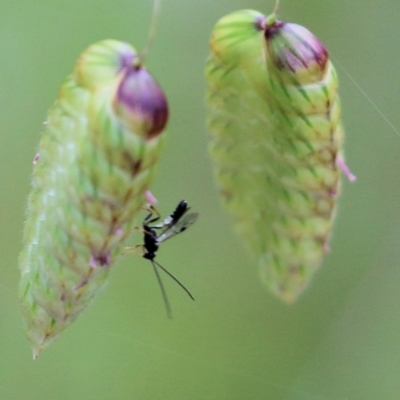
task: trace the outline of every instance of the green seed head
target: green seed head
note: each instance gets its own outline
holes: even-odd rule
[[[34,165],[32,189],[28,199],[28,215],[24,232],[24,247],[20,257],[21,281],[20,288],[21,302],[27,329],[27,335],[32,345],[35,357],[64,329],[79,316],[105,284],[110,268],[116,260],[133,229],[134,219],[144,202],[145,193],[153,179],[155,168],[163,146],[163,132],[168,116],[167,102],[162,90],[144,67],[135,65],[136,51],[129,45],[111,39],[91,45],[78,59],[74,72],[61,86],[59,97],[49,112]]]
[[[342,158],[343,132],[337,88],[337,76],[324,47],[306,28],[276,20],[276,15],[266,17],[255,11],[244,10],[227,15],[217,23],[211,36],[211,53],[206,66],[208,117],[208,127],[211,133],[210,152],[214,162],[216,180],[221,189],[221,194],[224,204],[233,216],[240,235],[258,261],[263,281],[274,294],[288,303],[295,301],[305,288],[320,265],[327,250],[339,192],[341,170],[351,176]]]

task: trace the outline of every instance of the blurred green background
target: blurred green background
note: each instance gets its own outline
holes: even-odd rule
[[[399,109],[400,80],[399,75],[400,1],[281,0],[280,18],[305,25],[326,44],[339,71],[346,136],[346,160],[358,178],[355,184],[345,182],[330,252],[308,291],[291,307],[282,304],[262,288],[256,269],[233,232],[229,219],[219,204],[208,159],[205,120],[203,65],[208,51],[208,37],[216,20],[230,11],[251,7],[267,14],[273,9],[274,0],[165,0],[154,45],[146,63],[170,97],[171,113],[167,145],[153,190],[159,200],[162,214],[168,214],[183,197],[202,215],[193,229],[162,247],[158,260],[183,281],[197,298],[193,304],[171,280],[165,280],[175,319],[167,320],[158,287],[148,262],[132,254],[115,267],[108,286],[91,307],[34,362],[23,332],[16,290],[19,278],[17,264],[33,158],[47,110],[56,98],[61,81],[71,72],[77,55],[92,42],[107,38],[129,41],[140,50],[146,42],[152,7],[151,0],[1,0],[0,5],[0,183],[1,187],[0,376],[0,399],[84,399],[156,399],[231,400],[254,399],[315,400],[400,399],[400,233],[400,133],[395,133],[352,82],[360,86],[393,124],[400,130]],[[142,240],[136,235],[133,244]]]

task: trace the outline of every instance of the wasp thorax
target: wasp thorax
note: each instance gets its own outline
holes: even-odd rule
[[[166,97],[160,86],[148,71],[144,67],[135,65],[129,65],[126,69],[122,79],[117,89],[113,102],[113,107],[115,112],[123,124],[146,140],[152,139],[162,133],[168,120],[168,105]]]
[[[326,71],[328,57],[328,53],[323,45],[308,29],[296,24],[279,21],[274,21],[266,25],[264,34],[265,38],[267,63],[271,63],[279,72],[280,76],[287,80],[287,82],[306,83],[318,82],[322,79]]]

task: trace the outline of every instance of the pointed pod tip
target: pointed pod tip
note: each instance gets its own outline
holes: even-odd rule
[[[42,353],[43,349],[42,347],[38,348],[33,348],[32,354],[34,362],[38,357],[41,353]]]
[[[289,306],[293,305],[297,301],[299,297],[303,292],[305,288],[305,286],[301,285],[297,288],[287,288],[278,292],[278,293],[275,292],[276,297],[278,298],[282,301],[287,305]]]

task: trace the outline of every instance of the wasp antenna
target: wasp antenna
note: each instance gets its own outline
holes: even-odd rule
[[[195,300],[194,298],[188,289],[173,275],[165,268],[160,264],[157,261],[153,260],[152,262],[154,263],[160,268],[177,283],[188,295],[193,301]]]
[[[158,24],[160,14],[161,6],[161,0],[154,0],[153,5],[153,10],[148,36],[147,42],[142,51],[138,56],[137,63],[138,65],[142,65],[144,62],[153,44]]]
[[[158,283],[161,290],[161,291],[165,306],[167,315],[168,318],[172,319],[172,313],[170,305],[165,288],[162,281],[158,271],[156,265],[160,267],[164,270],[165,270],[161,265],[153,260],[151,260],[154,271],[157,278]]]

